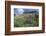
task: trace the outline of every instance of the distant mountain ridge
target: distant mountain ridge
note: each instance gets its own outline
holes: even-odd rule
[[[14,16],[20,15],[26,13],[38,13],[39,11],[39,9],[27,9],[19,8],[15,8],[14,11]]]
[[[39,13],[36,11],[32,11],[30,12],[22,12],[25,13]]]

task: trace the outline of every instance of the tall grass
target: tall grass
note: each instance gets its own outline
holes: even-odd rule
[[[23,14],[19,16],[14,16],[14,27],[31,27],[38,26],[39,22],[39,20],[37,16],[39,15],[35,14],[37,15],[33,14]]]

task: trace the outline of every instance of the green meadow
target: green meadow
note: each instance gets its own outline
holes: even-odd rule
[[[30,27],[39,26],[39,16],[37,12],[37,14],[33,13],[26,13],[18,16],[14,16],[14,27]]]

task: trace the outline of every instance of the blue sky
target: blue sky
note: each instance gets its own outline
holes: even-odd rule
[[[39,9],[31,9],[25,8],[27,9],[21,8],[14,8],[14,14],[23,14],[23,12],[28,12],[35,11],[39,12]]]

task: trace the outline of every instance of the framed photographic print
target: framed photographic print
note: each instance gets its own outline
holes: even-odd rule
[[[40,33],[44,33],[45,31],[45,8],[44,10],[45,6],[44,8],[44,3],[40,3],[32,2],[25,2],[13,1],[5,1],[5,34],[7,35],[11,35],[24,34],[29,34]]]

